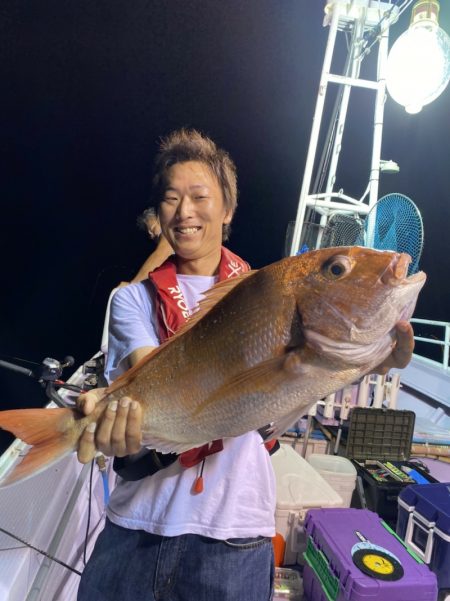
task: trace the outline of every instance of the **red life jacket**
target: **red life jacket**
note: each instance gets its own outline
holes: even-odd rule
[[[163,342],[172,336],[189,318],[189,311],[176,277],[176,261],[171,257],[155,270],[149,273],[149,277],[155,287],[156,309],[160,341]],[[221,251],[221,258],[219,266],[219,281],[234,277],[250,270],[249,264],[229,250],[222,246]],[[180,463],[185,467],[190,467],[197,464],[207,456],[223,450],[223,443],[221,439],[182,453],[179,457]]]
[[[176,265],[174,257],[170,257],[159,267],[149,273],[149,277],[155,287],[156,293],[156,311],[158,322],[160,342],[164,342],[169,338],[186,322],[189,317],[189,311],[176,278]],[[221,281],[237,276],[250,270],[249,264],[223,246],[221,249],[221,258],[219,266],[219,281]]]

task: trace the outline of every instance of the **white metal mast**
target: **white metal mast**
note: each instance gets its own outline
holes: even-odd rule
[[[380,167],[384,105],[386,93],[385,73],[388,50],[388,23],[397,12],[397,8],[390,3],[373,0],[331,0],[325,7],[325,25],[329,25],[329,32],[316,104],[309,146],[291,246],[290,254],[294,255],[298,252],[302,239],[302,232],[307,207],[321,219],[315,246],[319,247],[323,229],[333,213],[340,212],[352,215],[366,215],[378,199],[378,187]],[[372,154],[368,186],[361,198],[355,199],[334,188],[350,93],[355,86],[375,91],[375,103],[373,115],[373,131]],[[328,86],[329,82],[342,87],[342,93],[338,95],[337,121],[331,158],[326,178],[326,187],[324,192],[311,193],[311,185]],[[378,58],[376,78],[372,80],[360,78],[360,67],[365,53],[363,47],[364,33],[373,32],[380,22],[384,23],[377,34],[378,44]],[[337,34],[351,29],[352,34],[345,70],[344,74],[332,74],[331,69]],[[385,18],[388,13],[390,18]]]

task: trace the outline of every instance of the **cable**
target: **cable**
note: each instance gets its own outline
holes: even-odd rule
[[[396,21],[403,13],[415,0],[403,0],[403,3],[399,7],[397,2],[393,4],[389,11],[387,11],[376,25],[368,32],[366,40],[361,49],[360,54],[357,58],[367,55],[370,51],[373,45],[377,42],[379,38],[394,22],[391,17],[394,16]],[[392,15],[393,11],[396,6],[398,7],[398,12]],[[383,29],[382,25],[385,20],[388,21]]]
[[[106,506],[109,502],[109,492],[108,477],[106,473],[107,472],[101,471],[101,473],[103,484],[104,496],[105,504]]]
[[[80,576],[81,576],[81,572],[70,566],[64,562],[44,551],[27,542],[21,538],[14,534],[8,531],[1,527],[0,528],[0,532],[1,532],[13,538],[21,543],[27,547],[28,547],[51,560],[56,562],[73,572]]]
[[[77,385],[69,384],[61,380],[55,380],[54,384],[62,388],[79,393],[85,393],[88,391]]]
[[[91,516],[91,512],[92,490],[93,472],[94,460],[92,460],[91,465],[89,482],[88,505],[88,514],[87,521],[86,532],[83,551],[83,562],[85,567],[87,562],[86,556],[87,552],[87,547],[89,532]]]
[[[42,364],[37,362],[24,359],[23,358],[13,357],[6,355],[0,355],[0,358],[4,360],[11,361],[18,361],[40,367],[42,367]]]

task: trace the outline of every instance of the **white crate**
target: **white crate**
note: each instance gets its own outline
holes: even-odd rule
[[[283,565],[293,565],[297,562],[306,546],[306,540],[303,530],[303,526],[307,511],[312,508],[335,507],[344,507],[343,501],[339,494],[330,486],[318,472],[289,445],[281,444],[280,448],[271,458],[275,473],[276,481],[277,499],[275,515],[276,530],[283,538],[286,545]]]
[[[355,488],[357,473],[356,469],[349,459],[340,456],[320,454],[311,454],[307,459],[310,464],[314,467],[338,494],[342,497],[345,507],[350,507],[353,492]]]

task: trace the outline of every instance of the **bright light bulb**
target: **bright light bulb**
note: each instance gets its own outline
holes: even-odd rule
[[[423,106],[431,102],[443,92],[450,78],[450,37],[436,24],[429,21],[419,22],[411,24],[409,29],[398,38],[392,47],[388,57],[387,68],[387,88],[389,93],[394,100],[405,107],[406,111],[410,113],[418,113]]]

